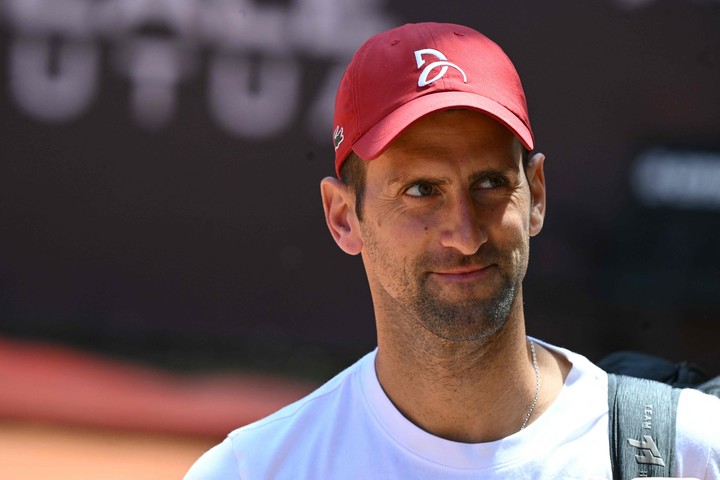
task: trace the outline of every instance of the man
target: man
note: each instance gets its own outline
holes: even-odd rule
[[[256,423],[236,430],[222,443],[204,455],[188,473],[187,479],[339,479],[611,478],[608,435],[607,375],[580,355],[525,336],[522,283],[528,265],[529,239],[542,229],[546,203],[542,153],[528,154],[535,147],[522,86],[512,63],[496,44],[472,29],[457,25],[425,23],[400,27],[372,37],[356,53],[341,82],[336,101],[334,137],[337,178],[325,178],[320,185],[328,228],[341,250],[362,257],[372,294],[379,347],[309,396]],[[682,393],[678,413],[676,476],[720,479],[720,400],[692,391]]]

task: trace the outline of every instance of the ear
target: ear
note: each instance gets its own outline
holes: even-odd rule
[[[530,235],[535,236],[540,232],[543,226],[546,208],[546,187],[544,173],[544,164],[545,156],[541,153],[535,153],[530,160],[527,171],[527,177],[530,188],[532,202],[530,216]]]
[[[338,245],[342,250],[351,255],[356,255],[361,252],[363,245],[359,232],[359,222],[355,213],[355,196],[349,187],[336,178],[332,177],[326,177],[321,182],[321,192],[326,222],[331,234]]]

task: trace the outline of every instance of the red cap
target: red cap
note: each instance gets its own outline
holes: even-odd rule
[[[364,160],[376,159],[402,131],[418,119],[432,112],[454,108],[469,108],[488,114],[506,126],[528,150],[534,149],[534,140],[529,121],[525,96],[519,77],[511,61],[499,46],[477,31],[461,25],[432,23],[406,24],[376,35],[367,40],[354,55],[340,83],[335,104],[333,140],[336,154],[335,165],[338,176],[342,164],[352,150]]]

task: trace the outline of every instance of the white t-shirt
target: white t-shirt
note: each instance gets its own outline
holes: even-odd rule
[[[566,356],[573,365],[563,389],[551,407],[525,429],[499,441],[477,444],[458,443],[431,435],[407,420],[392,404],[378,382],[374,365],[376,350],[370,353],[306,397],[257,422],[235,430],[221,443],[202,456],[186,475],[185,480],[330,479],[433,479],[611,479],[608,431],[607,374],[582,356],[569,351],[537,342]],[[690,389],[681,394],[677,413],[676,476],[720,480],[720,399]]]

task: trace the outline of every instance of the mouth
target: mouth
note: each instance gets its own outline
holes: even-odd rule
[[[471,266],[431,272],[431,275],[436,276],[444,280],[451,281],[471,281],[480,279],[490,274],[495,267],[495,264],[484,266]]]

